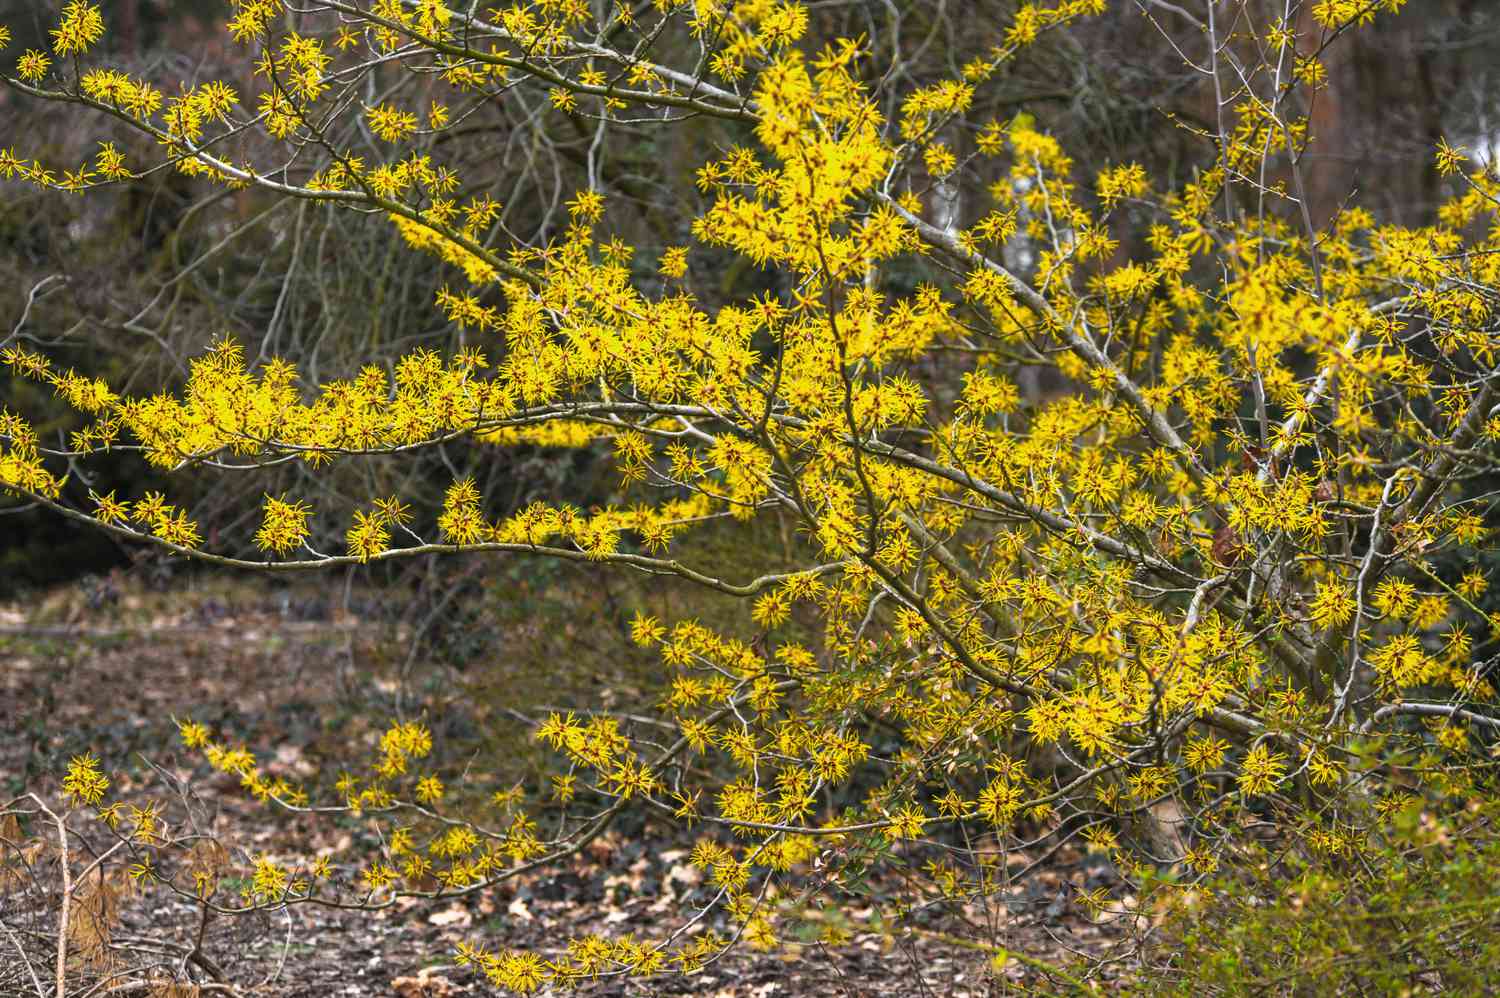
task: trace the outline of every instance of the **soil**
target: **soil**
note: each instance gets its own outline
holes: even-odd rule
[[[177,747],[175,716],[191,716],[217,730],[232,730],[252,750],[294,776],[332,768],[377,734],[369,718],[412,709],[442,683],[415,694],[397,682],[401,656],[382,654],[376,628],[319,588],[196,580],[159,592],[95,580],[0,608],[0,803],[29,790],[58,806],[63,800],[59,782],[70,757],[91,751],[111,774],[111,799],[135,799],[182,778],[200,817],[242,857],[329,855],[336,869],[353,870],[358,823],[269,816],[230,779],[195,768]],[[705,892],[686,859],[691,839],[675,840],[668,828],[647,825],[634,834],[615,832],[573,861],[462,899],[405,902],[375,914],[306,905],[254,917],[212,919],[202,928],[201,950],[217,974],[176,958],[165,963],[206,986],[203,991],[269,998],[388,995],[410,998],[498,993],[454,958],[459,942],[557,955],[567,938],[583,933],[646,937],[694,911]],[[588,996],[681,995],[765,998],[773,996],[978,996],[1047,992],[1055,985],[1037,966],[1093,963],[1089,984],[1108,993],[1126,961],[1101,960],[1122,940],[1119,930],[1067,901],[1074,888],[1118,887],[1102,860],[1064,848],[1022,885],[975,905],[923,912],[900,931],[881,928],[857,900],[842,910],[853,935],[836,947],[809,939],[766,953],[743,947],[692,975],[594,982],[577,992]],[[123,901],[114,939],[151,938],[190,947],[200,928],[193,906],[158,891]],[[0,994],[30,994],[29,977],[0,969]],[[996,960],[996,946],[1016,956]]]

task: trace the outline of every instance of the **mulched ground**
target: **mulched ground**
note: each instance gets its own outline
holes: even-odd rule
[[[112,793],[129,797],[153,778],[141,756],[178,775],[173,716],[191,707],[194,719],[236,731],[254,751],[272,750],[278,763],[294,773],[350,757],[373,699],[395,703],[391,665],[379,654],[367,622],[341,611],[322,588],[201,582],[166,593],[72,587],[23,604],[0,606],[0,802],[30,788],[59,801],[58,780],[69,756],[92,750],[116,779]],[[309,906],[263,917],[210,921],[202,946],[242,995],[272,998],[384,995],[417,998],[496,993],[452,960],[458,941],[552,953],[561,941],[580,933],[652,935],[690,911],[705,891],[686,859],[690,842],[625,840],[616,835],[563,868],[546,870],[462,902],[412,903],[374,915]],[[985,942],[1056,965],[1104,954],[1120,936],[1065,901],[1071,890],[1110,881],[1110,871],[1075,851],[1060,851],[1046,869],[981,909],[933,914],[927,934],[864,932],[856,908],[851,941],[834,948],[807,941],[768,954],[742,949],[690,976],[590,984],[579,993],[591,996],[681,995],[762,998],[773,996],[986,996],[1047,991],[1047,981],[1024,960],[994,968],[990,951],[950,944],[931,935],[973,938],[975,922],[985,928]],[[193,787],[209,820],[244,852],[305,857],[323,849],[338,858],[358,829],[309,820],[268,822],[228,778],[201,780]],[[157,893],[126,903],[117,935],[188,940],[199,929],[192,909]],[[1094,978],[1105,993],[1123,962]]]

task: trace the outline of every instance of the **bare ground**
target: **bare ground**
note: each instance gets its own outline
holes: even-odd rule
[[[372,628],[317,588],[180,582],[170,593],[111,592],[101,606],[97,590],[74,587],[0,610],[0,801],[28,789],[60,801],[58,782],[70,756],[91,751],[103,761],[121,797],[159,791],[161,780],[145,760],[180,778],[192,772],[177,754],[173,717],[190,710],[194,719],[237,733],[250,748],[296,776],[334,769],[375,733],[369,717],[402,707],[390,655],[381,654]],[[617,834],[568,864],[463,900],[409,903],[374,915],[305,905],[272,915],[211,921],[202,928],[202,952],[237,994],[282,998],[346,995],[436,996],[495,993],[453,958],[459,941],[480,942],[491,949],[526,948],[547,955],[577,933],[650,935],[685,914],[705,895],[686,859],[690,841],[673,841],[665,829],[650,828],[631,840]],[[836,948],[809,939],[768,954],[742,949],[690,976],[590,984],[585,995],[832,996],[986,996],[1051,990],[1032,959],[1058,965],[1105,954],[1120,935],[1065,901],[1071,890],[1110,882],[1110,873],[1075,851],[1063,850],[1040,873],[983,906],[926,913],[913,931],[887,932],[857,906],[847,912],[852,936]],[[286,858],[327,854],[352,870],[362,829],[348,821],[270,819],[227,778],[201,778],[191,786],[215,830],[245,855],[263,853]],[[125,902],[116,938],[151,937],[188,944],[201,929],[191,907],[158,892]],[[1108,992],[1120,962],[1095,973],[1092,983]],[[994,945],[1022,958],[995,961]],[[986,946],[958,945],[951,941],[977,938]],[[187,972],[212,981],[197,965]]]

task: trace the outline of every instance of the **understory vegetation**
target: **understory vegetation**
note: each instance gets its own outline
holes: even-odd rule
[[[1355,0],[797,2],[793,0],[548,0],[468,7],[429,0],[229,0],[174,8],[66,0],[0,18],[0,113],[24,124],[0,138],[0,308],[0,555],[11,696],[0,759],[0,988],[28,995],[321,993],[354,958],[325,940],[362,931],[372,993],[644,993],[899,992],[924,993],[1475,994],[1500,974],[1496,497],[1500,485],[1500,180],[1490,128],[1500,86],[1483,52],[1500,25],[1483,4]]]

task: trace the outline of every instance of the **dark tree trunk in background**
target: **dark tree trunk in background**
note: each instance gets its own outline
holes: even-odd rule
[[[1493,124],[1499,95],[1500,5],[1484,0],[1412,0],[1397,17],[1384,17],[1338,41],[1324,57],[1330,84],[1313,98],[1310,127],[1314,140],[1305,162],[1310,205],[1315,222],[1325,224],[1349,198],[1395,223],[1411,225],[1430,221],[1443,198],[1432,152],[1441,137],[1456,145],[1472,143],[1488,121]]]
[[[115,0],[110,6],[114,18],[116,50],[125,53],[137,53],[140,49],[140,0]]]

